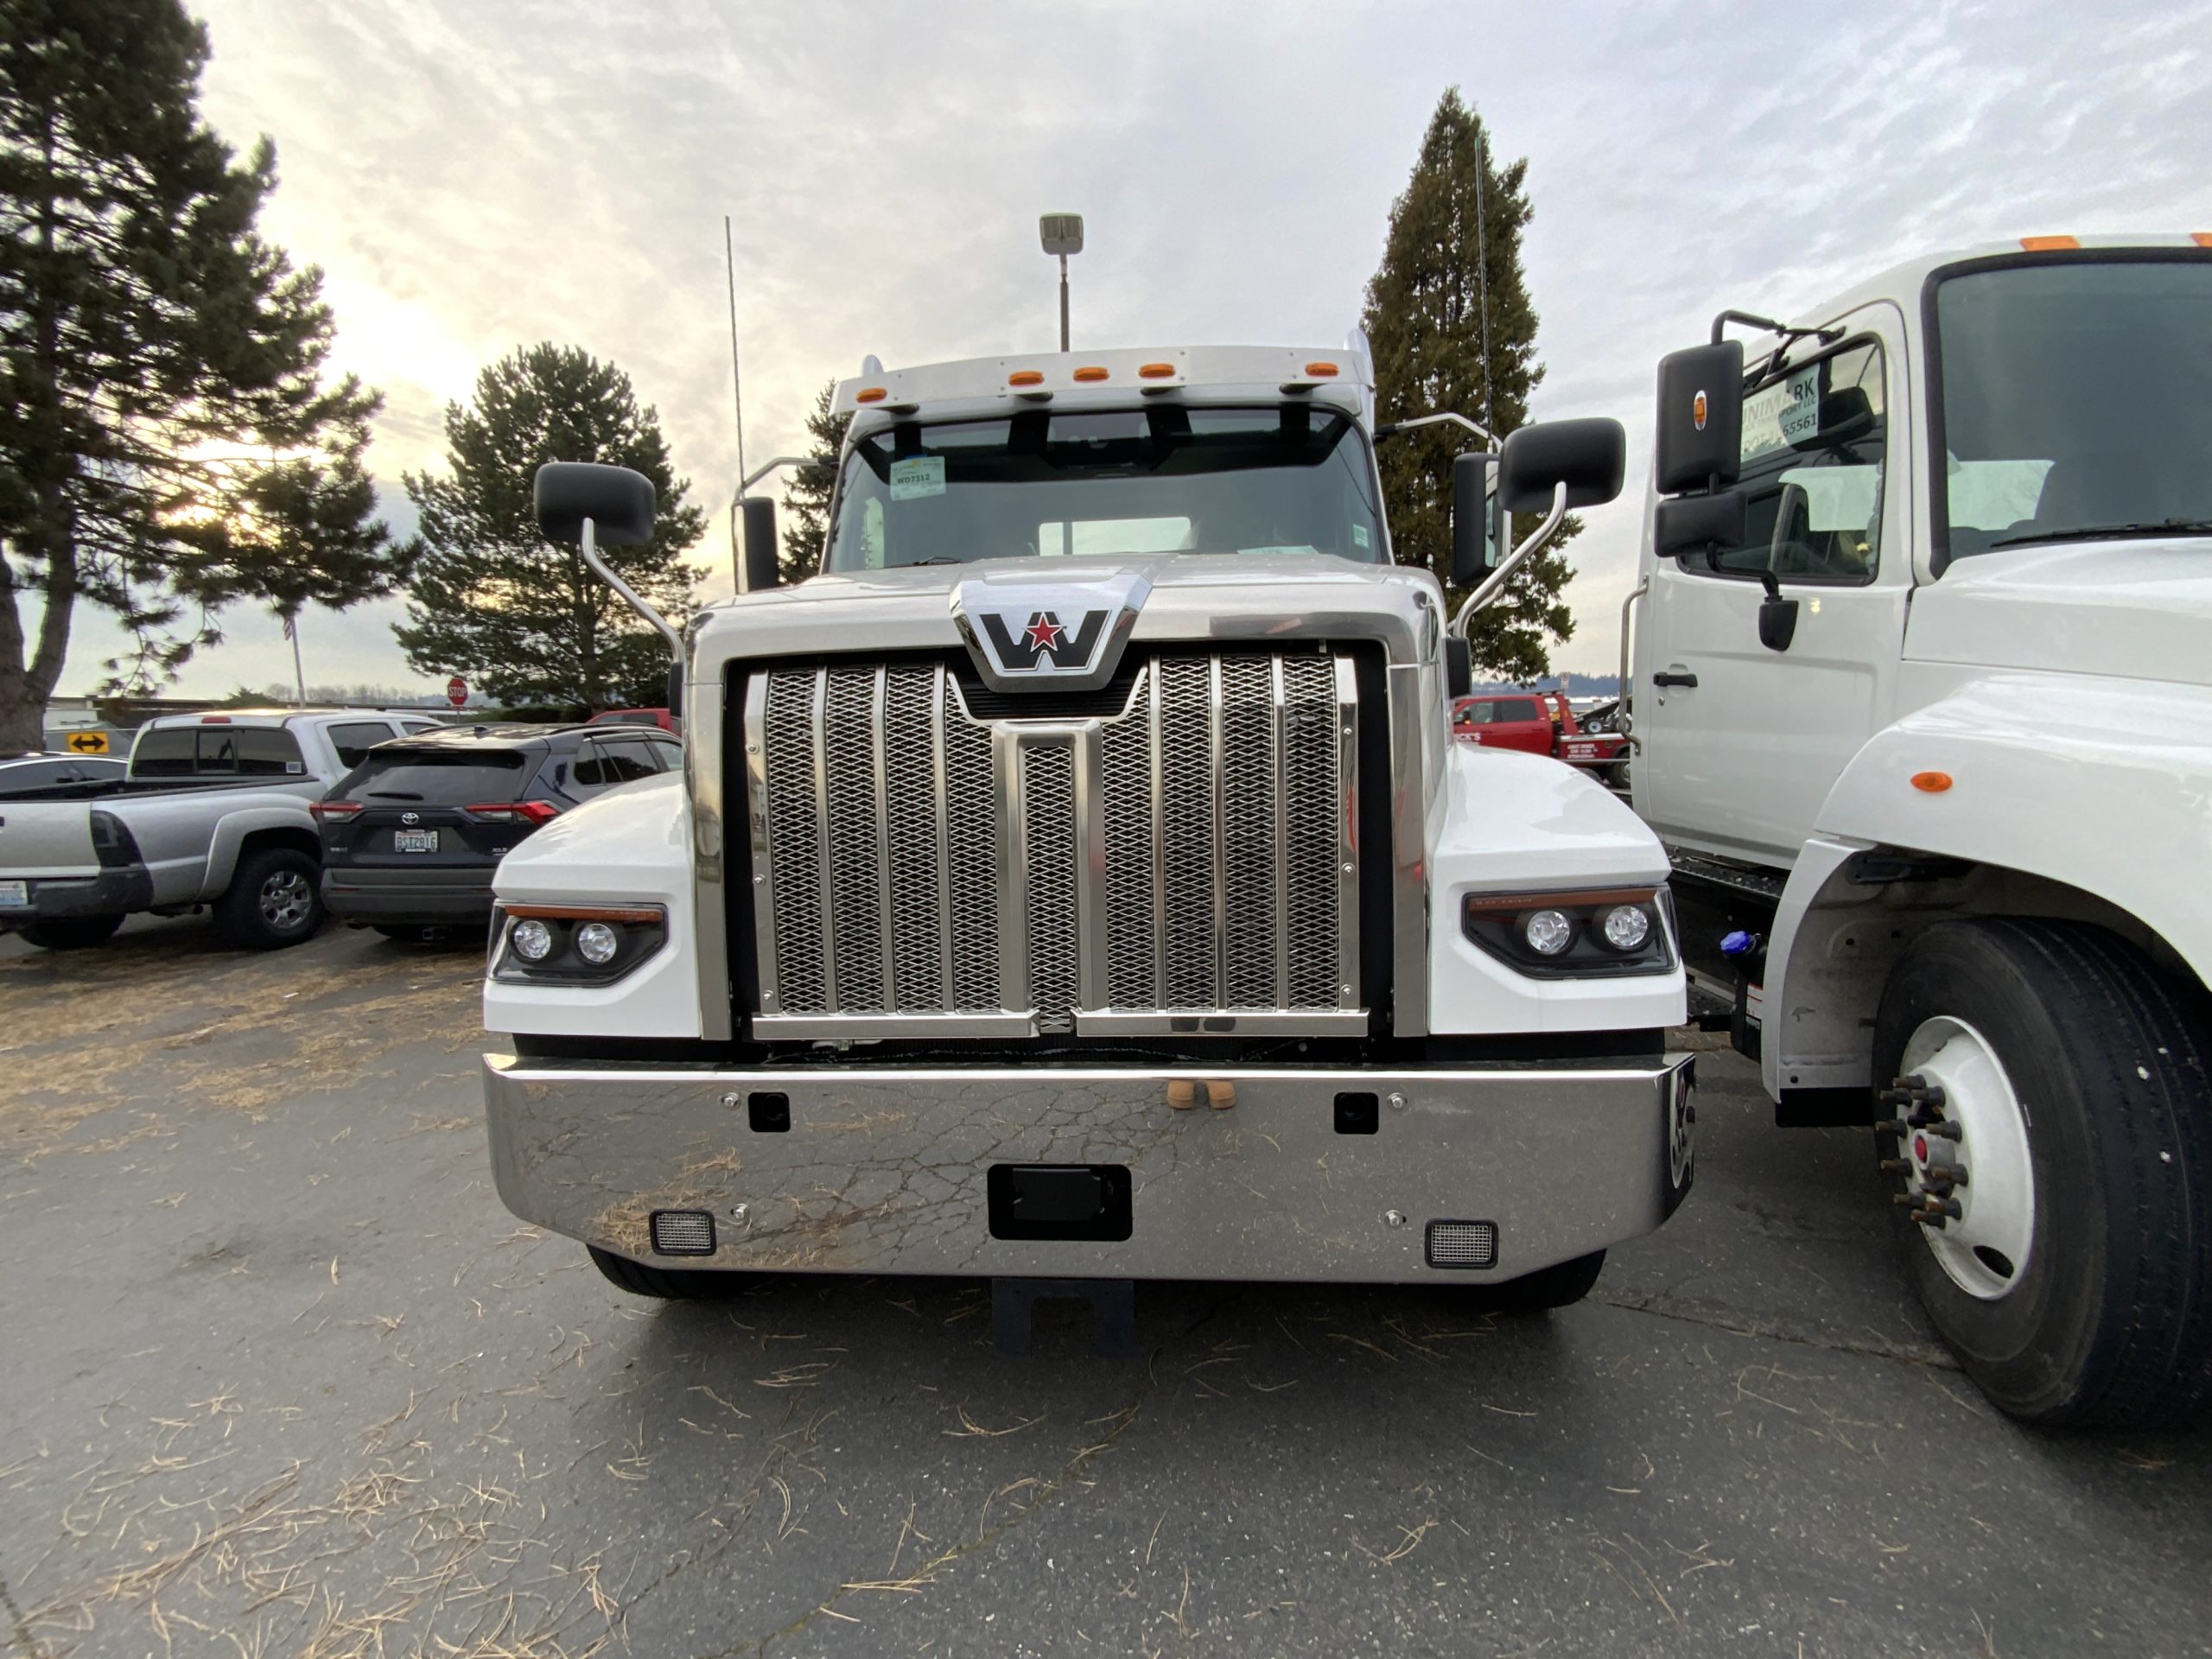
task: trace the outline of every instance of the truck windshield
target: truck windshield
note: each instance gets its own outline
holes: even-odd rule
[[[1348,416],[1305,404],[1264,409],[1193,409],[1164,404],[1146,410],[1087,413],[1026,412],[1004,420],[900,424],[859,440],[846,463],[826,569],[838,572],[998,559],[1159,553],[1329,555],[1371,563],[1382,562],[1380,518],[1367,451]]]
[[[2126,537],[2212,534],[2212,257],[2183,254],[2180,258],[2129,258],[1999,267],[1946,278],[1936,291],[1946,478],[1936,497],[1936,546],[1953,558],[2024,546]]]

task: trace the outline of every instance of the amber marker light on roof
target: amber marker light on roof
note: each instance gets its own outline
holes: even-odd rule
[[[1914,788],[1926,793],[1942,793],[1952,788],[1954,780],[1948,773],[1939,771],[1924,771],[1913,774],[1910,781]]]
[[[1139,367],[1138,372],[1139,378],[1152,379],[1171,378],[1177,372],[1173,363],[1146,363]]]
[[[2080,244],[2077,238],[2071,235],[2024,236],[2020,240],[2020,245],[2025,251],[2054,251],[2079,249]]]
[[[1332,362],[1318,361],[1307,363],[1305,366],[1305,372],[1307,376],[1316,378],[1335,378],[1339,372],[1338,365]]]
[[[1082,383],[1103,382],[1109,378],[1109,370],[1103,366],[1091,365],[1075,368],[1072,373],[1072,380]]]
[[[887,388],[879,386],[862,389],[856,393],[855,401],[860,404],[871,404],[881,401],[887,396]]]
[[[1007,378],[1007,383],[1011,387],[1034,386],[1041,385],[1044,378],[1041,372],[1033,369],[1013,372]]]
[[[2212,232],[2200,232],[2192,233],[2192,240],[2198,247],[2212,248]]]

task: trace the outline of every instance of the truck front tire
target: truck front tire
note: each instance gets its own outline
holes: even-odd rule
[[[292,846],[266,846],[242,854],[229,886],[213,906],[216,931],[235,948],[263,950],[282,948],[303,942],[318,930],[326,913],[320,890],[320,865],[316,859]]]
[[[736,1295],[747,1287],[755,1275],[742,1272],[662,1268],[645,1264],[588,1245],[590,1259],[605,1278],[618,1287],[632,1294],[666,1300],[709,1300]]]
[[[1914,939],[1885,985],[1874,1033],[1877,1076],[1906,1086],[1881,1109],[1878,1143],[1908,1202],[1893,1205],[1908,1271],[1933,1322],[1982,1392],[2012,1417],[2043,1424],[2159,1426],[2191,1419],[2212,1396],[2212,1028],[2200,989],[2170,978],[2117,936],[2101,928],[2059,920],[1987,918],[1937,923]],[[1953,1189],[1923,1173],[1936,1161],[1967,1177]]]
[[[96,947],[114,935],[124,918],[121,915],[57,918],[30,924],[21,930],[24,938],[34,945],[48,950],[67,950]]]

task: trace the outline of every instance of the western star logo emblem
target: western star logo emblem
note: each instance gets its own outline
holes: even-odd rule
[[[1072,631],[1064,626],[1053,610],[1032,611],[1027,625],[1016,632],[1011,618],[1002,613],[985,612],[980,615],[982,630],[1001,671],[1010,673],[1025,672],[1080,671],[1090,665],[1094,649],[1109,616],[1106,610],[1097,609],[1081,613]]]
[[[1004,690],[1046,683],[1063,689],[1090,689],[1109,681],[1150,587],[1136,571],[1109,569],[1096,576],[1055,582],[1026,582],[999,577],[971,578],[958,584],[950,597],[953,617],[987,683]]]

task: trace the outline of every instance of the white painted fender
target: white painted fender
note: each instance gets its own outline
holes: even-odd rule
[[[1687,1018],[1685,976],[1680,965],[1667,975],[1549,981],[1525,976],[1471,943],[1460,925],[1466,894],[1663,884],[1670,868],[1661,842],[1629,807],[1586,773],[1545,757],[1455,743],[1445,760],[1442,823],[1429,858],[1430,1032],[1438,1034],[1505,1034],[1649,1028],[1679,1025]]]
[[[1853,852],[1878,846],[1942,855],[2038,878],[2088,894],[2132,916],[2167,944],[2202,982],[2212,983],[2212,895],[2198,874],[2212,864],[2212,690],[2164,683],[1993,671],[1969,679],[1878,732],[1845,767],[1820,811],[1815,833],[1795,861],[1768,944],[1762,1065],[1767,1088],[1863,1085],[1867,1027],[1885,963],[1853,963],[1853,920],[1867,913],[1878,889],[1850,889],[1842,869]],[[1913,786],[1914,776],[1945,773],[1951,786],[1934,792]]]
[[[668,916],[668,943],[658,954],[608,988],[535,986],[485,978],[484,1023],[487,1031],[569,1036],[699,1038],[702,1029],[692,885],[689,802],[680,773],[666,773],[608,791],[536,831],[499,862],[493,884],[499,902],[649,904],[662,906]]]

